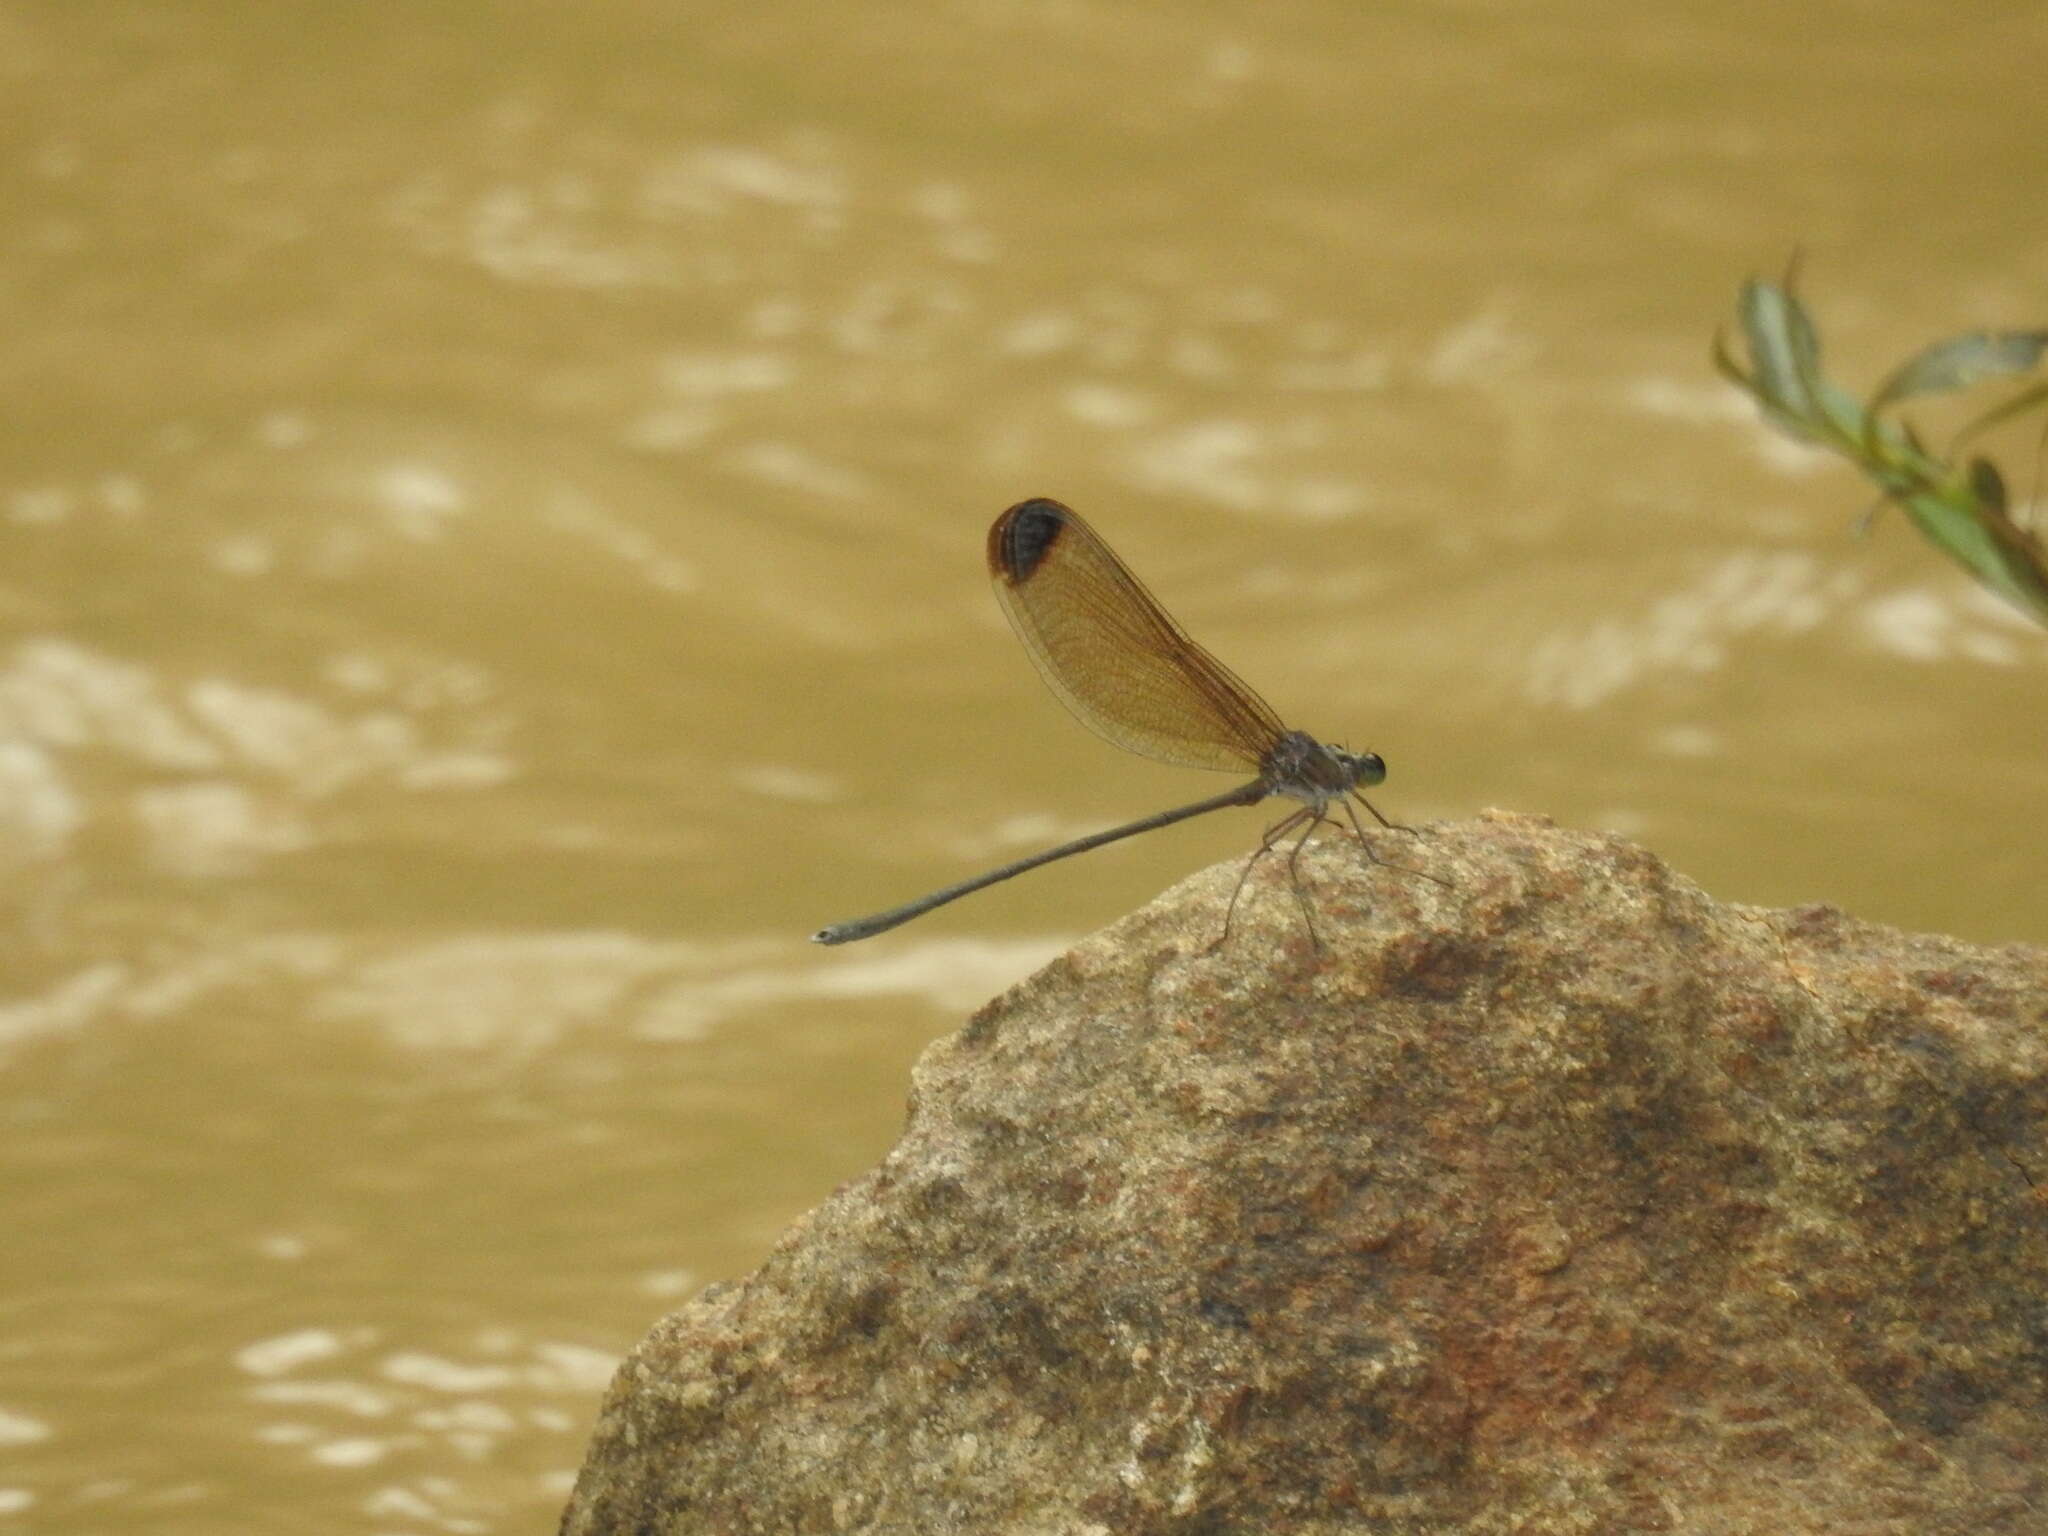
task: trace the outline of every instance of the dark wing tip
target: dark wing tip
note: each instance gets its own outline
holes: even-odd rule
[[[1028,581],[1057,543],[1074,514],[1064,504],[1050,498],[1036,497],[1012,505],[996,519],[990,530],[986,556],[991,576],[1014,586]]]

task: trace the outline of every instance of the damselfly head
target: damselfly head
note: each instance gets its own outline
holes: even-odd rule
[[[1370,752],[1352,753],[1340,747],[1328,746],[1330,754],[1352,774],[1354,787],[1375,787],[1385,782],[1387,770],[1384,761],[1378,754]]]

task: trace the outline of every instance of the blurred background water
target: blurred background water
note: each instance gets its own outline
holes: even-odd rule
[[[1257,814],[1211,817],[994,890],[868,946],[823,953],[806,933],[1068,835],[1214,792],[1219,782],[1116,753],[1065,717],[1004,628],[980,571],[983,530],[1006,503],[1048,493],[1082,508],[1189,627],[1303,728],[1388,757],[1387,812],[1413,822],[1499,805],[1633,834],[1724,899],[1810,901],[1981,941],[2042,939],[2043,638],[1936,560],[1895,517],[1859,540],[1860,481],[1769,434],[1705,361],[1740,280],[1800,248],[1838,372],[1859,387],[1932,336],[2048,316],[2038,77],[2048,20],[2031,6],[1494,3],[1147,8],[1102,3],[418,5],[48,2],[0,6],[0,847],[8,904],[0,1034],[0,1530],[489,1532],[550,1527],[613,1360],[705,1280],[745,1272],[786,1223],[888,1147],[917,1049],[1062,945],[1256,837]]]

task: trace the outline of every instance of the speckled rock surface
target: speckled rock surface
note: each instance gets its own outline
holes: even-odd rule
[[[1206,871],[993,1002],[918,1063],[906,1132],[888,1157],[797,1224],[746,1280],[712,1288],[655,1327],[613,1383],[562,1529],[569,1533],[1093,1533],[1719,1533],[2043,1536],[2048,1511],[2048,952],[1899,934],[1818,907],[1779,912],[1718,905],[1634,845],[1495,813],[1378,846],[1449,887],[1373,867],[1335,838],[1303,860],[1325,948],[1313,948],[1277,867],[1260,870],[1221,952],[1208,953],[1236,865]]]

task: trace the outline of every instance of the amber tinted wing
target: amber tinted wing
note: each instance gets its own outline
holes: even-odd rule
[[[1263,757],[1286,730],[1274,712],[1251,688],[1186,634],[1084,520],[1058,502],[1038,498],[1009,508],[992,525],[987,548],[991,576],[1004,611],[1050,688],[1084,724],[1120,747],[1174,764],[1212,769],[1260,771]]]

